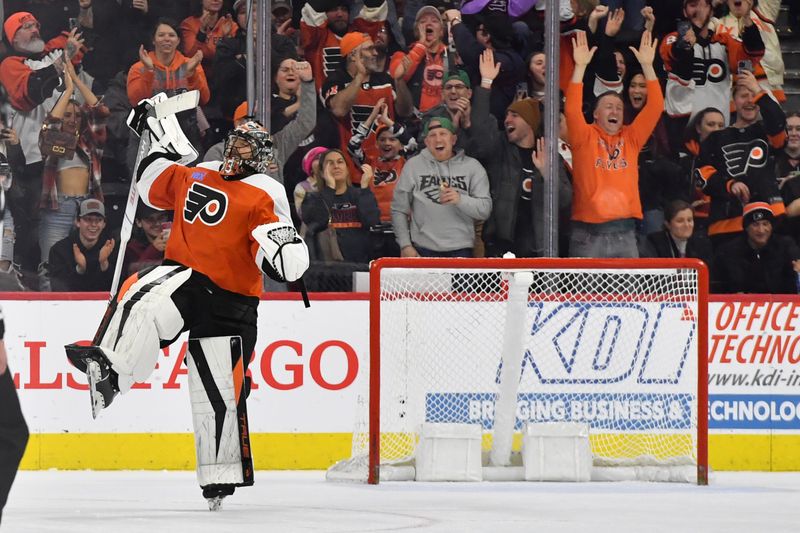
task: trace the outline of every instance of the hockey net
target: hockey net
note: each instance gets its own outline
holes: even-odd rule
[[[571,422],[589,423],[593,462],[592,479],[646,479],[705,483],[707,479],[707,414],[706,319],[707,273],[701,261],[689,260],[499,259],[381,259],[371,266],[370,312],[371,316],[370,362],[361,366],[367,388],[359,394],[351,457],[330,467],[328,479],[351,479],[377,483],[379,479],[413,479],[415,450],[423,421],[481,424],[484,467],[519,465],[520,431],[526,423]]]

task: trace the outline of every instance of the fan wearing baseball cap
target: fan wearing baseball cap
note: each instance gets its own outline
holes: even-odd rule
[[[113,238],[107,230],[104,204],[99,200],[91,198],[82,201],[79,207],[74,229],[69,236],[55,243],[50,250],[48,265],[48,271],[52,290],[84,292],[95,291],[108,291],[111,285],[116,257],[117,240]]]
[[[416,15],[414,25],[414,32],[417,42],[411,45],[407,53],[399,51],[393,55],[390,64],[390,72],[395,76],[401,76],[408,85],[416,108],[424,112],[439,104],[442,98],[443,79],[449,68],[447,47],[443,44],[444,26],[440,12],[435,6],[427,5],[419,9]]]
[[[739,233],[736,238],[720,246],[716,250],[711,279],[713,292],[724,293],[770,293],[793,294],[798,292],[798,281],[800,274],[800,250],[794,240],[789,237],[774,233],[775,214],[767,202],[751,202],[743,207],[742,223],[744,231]]]
[[[407,161],[400,176],[391,205],[394,232],[403,257],[472,257],[476,239],[475,224],[488,219],[492,209],[489,180],[486,171],[476,159],[466,156],[462,150],[454,151],[456,138],[454,126],[448,117],[433,117],[424,126],[423,132],[426,149]]]
[[[388,14],[388,6],[386,0],[365,0],[360,11],[351,22],[349,8],[350,4],[349,0],[310,0],[302,7],[300,27],[301,31],[300,46],[304,51],[306,60],[311,64],[318,91],[322,89],[327,79],[343,62],[347,54],[340,50],[341,42],[348,32],[365,33],[374,41],[385,24]]]
[[[381,101],[386,104],[388,111],[387,116],[394,121],[395,113],[407,117],[412,111],[411,97],[403,80],[394,80],[388,73],[377,71],[377,54],[373,40],[368,34],[359,32],[349,32],[342,37],[340,45],[343,60],[339,68],[330,75],[325,83],[321,92],[326,108],[329,109],[338,124],[342,152],[347,153],[349,142],[353,134]],[[377,151],[374,131],[370,133],[361,146],[368,157],[377,157]],[[348,156],[348,166],[354,183],[360,183],[361,172]]]

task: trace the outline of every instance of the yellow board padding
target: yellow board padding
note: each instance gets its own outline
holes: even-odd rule
[[[192,470],[196,467],[193,435],[188,433],[98,434],[57,433],[57,434],[32,434],[20,468],[28,470],[58,469],[73,470],[85,469],[102,470]],[[350,456],[352,437],[350,433],[257,433],[250,436],[256,470],[312,470],[325,469],[336,461]],[[709,462],[712,470],[800,471],[800,435],[772,434],[711,434],[709,438]],[[522,439],[516,434],[513,448],[518,449]]]
[[[712,469],[721,470],[778,471],[800,471],[800,435],[793,435],[776,433],[751,435],[737,434],[709,434],[709,463]]]
[[[194,470],[196,466],[195,450],[193,434],[187,433],[85,434],[60,433],[56,434],[32,434],[20,467],[27,470],[59,469],[72,470],[88,469],[101,470]],[[262,470],[301,469],[325,469],[336,461],[350,456],[352,437],[350,433],[287,433],[271,434],[250,434],[255,469]]]

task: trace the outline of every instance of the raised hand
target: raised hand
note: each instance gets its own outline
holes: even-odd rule
[[[152,245],[158,252],[164,252],[165,248],[166,248],[167,242],[168,237],[167,232],[163,231],[152,241]]]
[[[308,82],[313,80],[313,72],[310,63],[306,61],[297,61],[295,64],[295,71],[299,77],[302,82]]]
[[[461,12],[457,9],[448,9],[443,13],[443,17],[446,22],[452,21],[461,19]]]
[[[141,62],[142,62],[146,69],[151,71],[155,68],[152,60],[143,45],[140,45],[139,50],[139,58]]]
[[[546,178],[546,146],[545,141],[543,137],[539,137],[536,141],[536,145],[534,150],[531,155],[532,161],[536,169]]]
[[[399,66],[397,66],[392,74],[393,80],[398,81],[404,77],[412,63],[411,58],[406,54],[402,59]]]
[[[289,18],[280,25],[276,30],[276,34],[281,35],[291,36],[295,33],[295,29],[291,27],[292,20],[293,19]]]
[[[186,63],[186,71],[187,77],[191,77],[195,74],[197,67],[203,59],[203,55],[202,51],[198,50]]]
[[[609,17],[606,22],[605,33],[607,36],[612,37],[616,36],[620,30],[625,18],[625,14],[624,9],[620,8],[613,11]]]
[[[393,127],[395,122],[390,118],[388,113],[389,109],[388,104],[384,103],[380,105],[380,112],[378,117],[378,121],[390,128]]]
[[[364,63],[363,58],[360,52],[356,52],[354,56],[354,64],[356,68],[356,76],[360,77],[361,80],[366,80],[369,76],[366,66]]]
[[[73,57],[79,52],[83,45],[84,41],[81,35],[75,27],[68,34],[66,43],[64,47],[64,55],[65,61],[69,61]]]
[[[499,75],[501,63],[495,63],[493,51],[494,50],[486,48],[479,58],[479,71],[482,79],[494,80]]]
[[[652,34],[648,31],[644,31],[642,35],[639,48],[638,50],[632,47],[629,48],[642,66],[652,66],[656,53],[658,40],[652,38]]]
[[[365,126],[369,129],[371,128],[373,124],[380,114],[382,105],[385,105],[385,98],[380,98],[373,107],[368,117],[365,122]]]
[[[593,56],[597,49],[596,46],[589,49],[586,33],[582,31],[578,31],[572,40],[573,48],[573,57],[574,61],[577,66],[586,67],[591,61]]]
[[[655,15],[652,7],[646,6],[641,10],[641,14],[644,19],[644,29],[652,33],[654,28],[655,20]]]
[[[599,20],[607,16],[609,10],[608,6],[602,5],[597,5],[594,9],[589,15],[587,23],[589,28],[592,33],[596,33],[597,28]]]
[[[455,104],[457,110],[457,114],[460,115],[459,120],[459,126],[465,129],[470,128],[471,124],[471,103],[469,99],[464,97],[459,97]]]
[[[132,8],[140,10],[143,14],[147,14],[149,6],[148,5],[148,0],[132,0]]]
[[[205,33],[210,33],[213,29],[217,21],[218,14],[209,11],[204,9],[202,14],[200,18],[200,29]]]
[[[751,91],[754,95],[761,92],[761,88],[756,78],[752,72],[745,70],[740,70],[736,78],[736,85],[744,86]]]
[[[86,258],[84,254],[80,250],[77,244],[73,243],[73,256],[76,263],[76,270],[79,274],[83,274],[86,272],[87,264]]]
[[[103,245],[99,252],[98,259],[100,265],[100,269],[103,271],[107,270],[109,266],[109,258],[114,248],[115,244],[115,240],[112,238],[106,241]]]
[[[75,80],[77,76],[75,72],[74,67],[70,61],[66,60],[63,65],[64,69],[64,76],[65,92],[72,94],[75,89]]]
[[[233,23],[231,15],[227,14],[218,21],[217,25],[221,30],[221,35],[225,36],[229,36],[230,33],[233,27]]]
[[[360,185],[362,189],[368,189],[374,178],[374,171],[371,165],[367,164],[361,165],[362,175]]]

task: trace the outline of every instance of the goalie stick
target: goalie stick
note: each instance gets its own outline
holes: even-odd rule
[[[132,175],[130,188],[120,231],[120,241],[110,293],[109,305],[94,337],[93,344],[98,345],[114,311],[126,248],[131,235],[139,197],[138,190],[136,186],[139,167],[142,160],[149,151],[151,138],[149,132],[145,130],[140,135],[139,145]],[[196,108],[199,102],[199,90],[192,90],[169,98],[152,106],[147,115],[160,119],[185,111]]]

